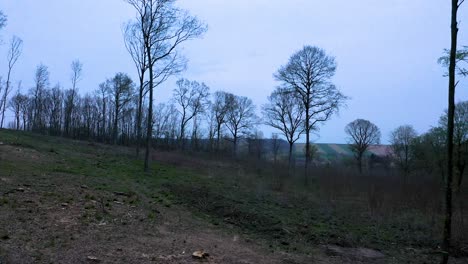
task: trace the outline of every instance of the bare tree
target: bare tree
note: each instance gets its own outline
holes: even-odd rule
[[[188,122],[203,112],[204,112],[207,105],[209,93],[209,88],[203,83],[199,83],[195,81],[190,81],[186,79],[181,79],[177,81],[177,88],[173,92],[173,99],[179,106],[178,110],[181,115],[180,126],[180,133],[179,138],[181,145],[182,149],[184,149],[185,135]]]
[[[222,126],[225,124],[226,120],[226,116],[228,112],[229,108],[228,102],[229,94],[225,92],[221,91],[217,91],[212,95],[214,95],[214,99],[212,104],[211,106],[211,110],[213,114],[214,127],[215,129],[214,133],[216,136],[216,151],[219,151]]]
[[[52,88],[51,95],[51,107],[50,118],[49,131],[50,129],[52,135],[60,135],[61,131],[63,107],[63,92],[60,86],[60,84],[58,84]]]
[[[105,141],[106,133],[106,119],[107,113],[106,115],[108,100],[108,94],[110,90],[108,82],[104,82],[99,85],[99,87],[96,91],[96,93],[99,98],[98,106],[101,108],[100,111],[98,118],[98,135],[101,141]]]
[[[117,144],[118,132],[118,122],[121,118],[121,114],[126,105],[131,101],[133,93],[133,82],[129,76],[123,73],[118,73],[109,81],[110,95],[111,93],[112,103],[114,106],[113,127],[112,132],[112,140],[113,144]]]
[[[227,104],[229,107],[226,117],[226,126],[232,137],[230,140],[233,144],[233,153],[236,158],[237,152],[238,141],[241,136],[250,134],[249,132],[257,122],[257,117],[255,114],[255,107],[251,99],[242,96],[238,96],[231,94],[227,94]]]
[[[154,82],[155,78],[159,73],[163,72],[163,76],[167,76],[173,74],[175,66],[180,64],[167,62],[175,61],[177,57],[177,47],[182,43],[188,40],[198,37],[206,31],[206,27],[195,17],[190,16],[187,12],[177,8],[174,5],[175,0],[125,0],[137,10],[137,22],[141,31],[141,35],[146,51],[149,73],[149,81],[148,85],[149,97],[149,103],[147,119],[146,147],[144,168],[147,172],[149,169],[149,154],[151,146],[152,133],[153,129],[153,94],[154,88],[159,84]],[[161,78],[160,84],[167,78]]]
[[[7,18],[1,10],[0,11],[0,29],[2,29],[5,25],[6,27],[7,19]]]
[[[1,106],[0,104],[1,112],[1,116],[0,127],[3,128],[3,126],[8,95],[10,91],[11,83],[10,81],[11,77],[12,70],[22,52],[23,42],[19,37],[13,36],[10,45],[8,52],[7,61],[8,59],[8,70],[6,83],[2,98],[1,99]]]
[[[350,150],[354,153],[357,160],[360,173],[362,173],[362,160],[365,152],[371,144],[380,144],[381,133],[378,127],[374,124],[367,120],[362,119],[358,119],[348,124],[345,128],[345,132],[350,136]]]
[[[5,14],[0,10],[0,30],[4,28],[6,26],[7,22],[7,18]],[[2,44],[2,40],[0,37],[0,44]]]
[[[393,154],[399,166],[403,171],[405,175],[405,184],[406,182],[407,175],[410,170],[413,157],[413,152],[411,149],[414,141],[417,136],[417,133],[414,128],[410,125],[404,125],[400,126],[391,132],[390,139],[391,146],[392,148]]]
[[[465,0],[451,0],[451,43],[449,61],[449,69],[448,74],[449,78],[448,95],[447,141],[447,177],[446,182],[445,205],[446,209],[444,227],[442,249],[444,252],[442,260],[444,264],[448,263],[450,247],[451,233],[452,206],[453,178],[453,152],[454,122],[455,102],[456,76],[457,54],[458,23],[457,18],[459,8]]]
[[[277,160],[281,144],[281,142],[277,133],[272,133],[271,138],[271,145],[273,157],[274,163],[275,165],[277,162]]]
[[[19,82],[17,91],[15,95],[10,99],[9,104],[10,109],[13,111],[15,118],[15,122],[16,130],[20,130],[21,126],[21,120],[20,122],[21,113],[24,108],[24,105],[26,105],[28,100],[28,97],[20,93],[21,82],[20,84]],[[22,124],[25,125],[25,124],[26,123]]]
[[[286,138],[289,144],[288,161],[291,166],[292,152],[294,143],[298,140],[305,130],[304,123],[304,108],[299,97],[296,96],[294,92],[288,89],[278,88],[268,97],[268,103],[263,106],[263,112],[265,123],[270,126],[281,131],[281,132]]]
[[[83,64],[78,60],[72,61],[71,68],[72,71],[71,76],[71,82],[72,86],[70,90],[66,91],[65,105],[64,122],[64,129],[65,135],[69,136],[71,134],[72,118],[74,113],[75,105],[76,104],[75,99],[78,93],[78,89],[77,84],[82,78],[82,70]]]
[[[49,85],[50,74],[47,66],[41,64],[36,68],[35,79],[35,86],[32,90],[32,129],[37,131],[41,131],[44,127],[45,123],[44,118],[45,120],[44,111],[44,104],[45,92]]]
[[[304,46],[301,50],[293,54],[286,65],[281,67],[274,76],[277,81],[281,82],[282,86],[293,91],[300,99],[303,105],[305,114],[304,122],[306,138],[305,167],[305,182],[307,185],[307,172],[311,157],[310,146],[310,135],[311,131],[319,129],[318,124],[329,120],[333,114],[337,112],[347,99],[331,82],[331,78],[335,75],[336,67],[335,58],[326,54],[324,50],[317,47],[309,46]]]
[[[148,70],[148,66],[146,50],[144,41],[139,23],[128,23],[124,30],[124,38],[126,47],[133,60],[138,72],[139,87],[138,92],[138,101],[136,123],[136,156],[139,156],[141,136],[142,124],[142,110],[146,87],[145,82],[145,74]]]

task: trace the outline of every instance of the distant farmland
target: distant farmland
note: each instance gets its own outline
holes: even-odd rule
[[[335,161],[341,159],[349,159],[354,157],[349,144],[334,144],[322,143],[312,144],[312,145],[317,147],[317,159],[321,161],[326,161],[330,162]],[[391,155],[392,151],[390,145],[371,145],[365,155],[368,157],[374,155],[381,158]],[[305,147],[305,143],[296,143],[295,146],[295,155],[297,160],[303,158]]]

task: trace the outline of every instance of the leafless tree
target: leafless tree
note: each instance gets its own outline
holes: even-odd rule
[[[282,87],[292,90],[301,101],[303,105],[305,114],[304,122],[306,138],[305,165],[305,182],[307,185],[307,172],[311,157],[310,148],[310,135],[311,131],[319,129],[318,124],[329,120],[334,113],[336,113],[345,102],[347,98],[332,84],[331,79],[334,75],[336,70],[336,65],[335,58],[326,54],[324,50],[317,47],[309,46],[304,46],[301,50],[293,54],[286,65],[281,67],[274,76],[277,81],[281,82]]]
[[[250,135],[249,134],[247,139],[248,147],[248,152],[250,156],[254,157],[257,161],[262,159],[262,156],[264,152],[264,143],[263,132],[259,130],[255,129]]]
[[[280,139],[277,133],[272,133],[271,138],[271,144],[273,157],[274,163],[275,165],[277,162],[277,160],[281,143]]]
[[[75,106],[76,102],[75,102],[78,92],[78,86],[77,88],[78,83],[82,78],[82,70],[83,64],[78,60],[72,61],[71,68],[72,72],[71,75],[71,82],[72,86],[70,90],[66,91],[65,96],[66,94],[65,102],[64,125],[64,129],[65,135],[69,136],[71,134],[72,120],[74,114]]]
[[[455,91],[457,83],[456,80],[457,51],[458,29],[458,22],[457,20],[458,10],[465,0],[451,0],[451,46],[450,48],[448,78],[449,76],[448,97],[447,132],[447,175],[446,184],[445,201],[446,213],[444,225],[442,248],[444,252],[442,260],[444,264],[448,263],[450,247],[451,233],[452,206],[453,184],[453,151],[454,125],[455,103]]]
[[[41,131],[44,127],[45,123],[44,118],[45,120],[44,111],[44,102],[46,90],[49,86],[49,82],[50,74],[47,66],[41,64],[36,68],[35,79],[35,86],[32,90],[32,129],[36,131]]]
[[[9,108],[13,111],[15,118],[15,122],[16,130],[20,130],[21,126],[21,122],[20,117],[21,119],[21,113],[25,107],[28,101],[28,97],[25,95],[21,94],[20,90],[21,84],[19,84],[18,87],[17,91],[14,96],[10,99],[9,104]],[[23,126],[25,126],[25,122],[23,119]]]
[[[136,129],[137,133],[136,138],[137,143],[136,146],[136,153],[137,157],[139,156],[141,136],[142,124],[142,110],[146,87],[145,82],[145,74],[148,70],[148,66],[146,50],[144,41],[139,23],[129,23],[125,26],[124,33],[124,38],[126,47],[133,60],[138,73],[139,86],[138,93],[138,101],[136,123]]]
[[[133,82],[129,76],[123,73],[117,73],[113,78],[109,80],[109,86],[110,90],[109,91],[112,99],[112,103],[114,107],[113,123],[112,136],[112,140],[113,144],[117,144],[118,130],[118,122],[121,118],[121,114],[127,104],[131,101],[133,93]]]
[[[395,157],[397,162],[399,166],[403,171],[405,175],[405,184],[406,182],[406,177],[410,170],[413,157],[413,153],[412,148],[414,141],[417,136],[417,133],[414,128],[410,125],[404,125],[400,126],[391,132],[390,141],[394,157]]]
[[[100,109],[98,117],[98,135],[101,141],[105,141],[106,129],[106,114],[108,102],[108,94],[110,89],[109,86],[108,82],[104,82],[100,84],[99,83],[99,87],[96,91],[96,92],[98,99],[98,105]]]
[[[0,11],[0,29],[1,29],[5,26],[7,22],[7,18],[1,10]]]
[[[147,172],[149,169],[149,154],[151,146],[152,133],[153,129],[153,93],[154,89],[158,84],[153,81],[157,78],[158,72],[163,74],[159,84],[165,80],[164,76],[168,76],[172,74],[177,67],[180,67],[180,63],[176,63],[177,53],[177,47],[182,43],[188,40],[198,37],[206,31],[206,26],[199,22],[197,18],[189,15],[187,12],[177,8],[174,5],[175,0],[125,0],[134,7],[137,12],[136,23],[138,23],[141,31],[141,35],[146,51],[149,73],[149,81],[148,85],[149,97],[149,103],[147,119],[146,147],[144,168]]]
[[[233,153],[236,158],[237,153],[237,149],[238,143],[239,138],[244,135],[248,135],[250,131],[258,121],[255,112],[255,107],[251,99],[241,96],[237,96],[232,94],[228,94],[227,99],[228,111],[226,117],[226,127],[231,134],[231,138],[229,139],[233,144]]]
[[[345,132],[350,136],[350,150],[354,153],[357,160],[360,173],[362,173],[362,160],[365,152],[371,144],[380,144],[381,133],[379,128],[374,124],[367,120],[362,119],[358,119],[348,124],[345,128]]]
[[[51,95],[51,106],[49,130],[50,130],[52,135],[60,135],[61,131],[63,107],[63,92],[59,84],[58,84],[52,88]]]
[[[19,37],[13,36],[11,40],[7,58],[8,62],[8,67],[7,78],[4,91],[3,90],[3,95],[0,101],[1,103],[0,107],[1,111],[1,116],[0,127],[3,128],[3,126],[7,101],[8,93],[9,95],[11,86],[11,80],[10,82],[12,70],[14,66],[18,60],[22,52],[23,42]]]
[[[7,18],[5,14],[0,10],[0,30],[4,28],[6,26],[7,22]],[[2,44],[2,40],[0,37],[0,44]]]
[[[297,97],[295,93],[289,89],[277,88],[268,98],[268,103],[263,106],[263,115],[266,124],[281,131],[281,132],[286,138],[289,144],[288,160],[291,165],[293,145],[300,137],[304,132],[305,128],[304,123],[304,108],[299,97]]]
[[[230,97],[228,93],[221,91],[217,91],[213,94],[214,98],[211,108],[211,112],[213,113],[213,118],[214,128],[213,135],[216,135],[216,151],[219,151],[220,145],[220,140],[222,131],[222,128],[226,121],[226,116],[229,110],[228,101]]]
[[[173,92],[173,100],[179,105],[178,110],[181,115],[180,126],[180,132],[179,139],[183,150],[184,149],[185,135],[188,122],[194,118],[198,115],[204,112],[208,102],[209,90],[208,86],[203,83],[199,83],[195,81],[190,81],[186,79],[181,79],[177,81],[177,88]]]

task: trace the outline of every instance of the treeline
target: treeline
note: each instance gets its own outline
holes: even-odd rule
[[[134,145],[138,142],[137,129],[138,97],[135,84],[127,74],[119,73],[103,82],[94,92],[81,95],[78,91],[77,85],[81,79],[82,65],[79,61],[72,62],[72,88],[64,89],[58,84],[51,86],[48,67],[42,64],[37,67],[34,77],[35,82],[34,87],[23,93],[18,89],[10,99],[8,105],[15,116],[9,125],[10,128],[68,137],[76,139],[89,140],[113,144]],[[235,95],[231,93],[219,91],[211,93],[209,87],[203,83],[180,79],[170,101],[166,103],[161,103],[155,106],[152,124],[154,144],[166,149],[187,148],[218,150],[224,149],[222,141],[229,140],[235,148],[240,138],[249,134],[259,122],[252,100],[246,97]],[[146,98],[143,102],[143,113],[149,108]],[[202,145],[199,141],[203,139],[209,142]],[[147,127],[143,121],[143,131]]]

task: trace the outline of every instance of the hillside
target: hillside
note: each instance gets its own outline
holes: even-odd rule
[[[291,185],[280,192],[269,187],[271,183],[263,176],[255,175],[241,165],[224,161],[165,152],[154,152],[151,173],[146,174],[141,171],[142,161],[134,158],[133,149],[4,130],[0,130],[0,263],[196,263],[201,262],[191,256],[193,251],[204,250],[209,253],[204,263],[402,263],[408,259],[412,263],[438,263],[435,254],[439,238],[436,231],[441,227],[433,224],[419,211],[394,212],[393,217],[386,220],[369,217],[365,211],[368,205],[358,197],[344,199],[336,196],[333,203],[321,193],[321,187],[304,188]],[[452,263],[465,263],[464,253]]]

